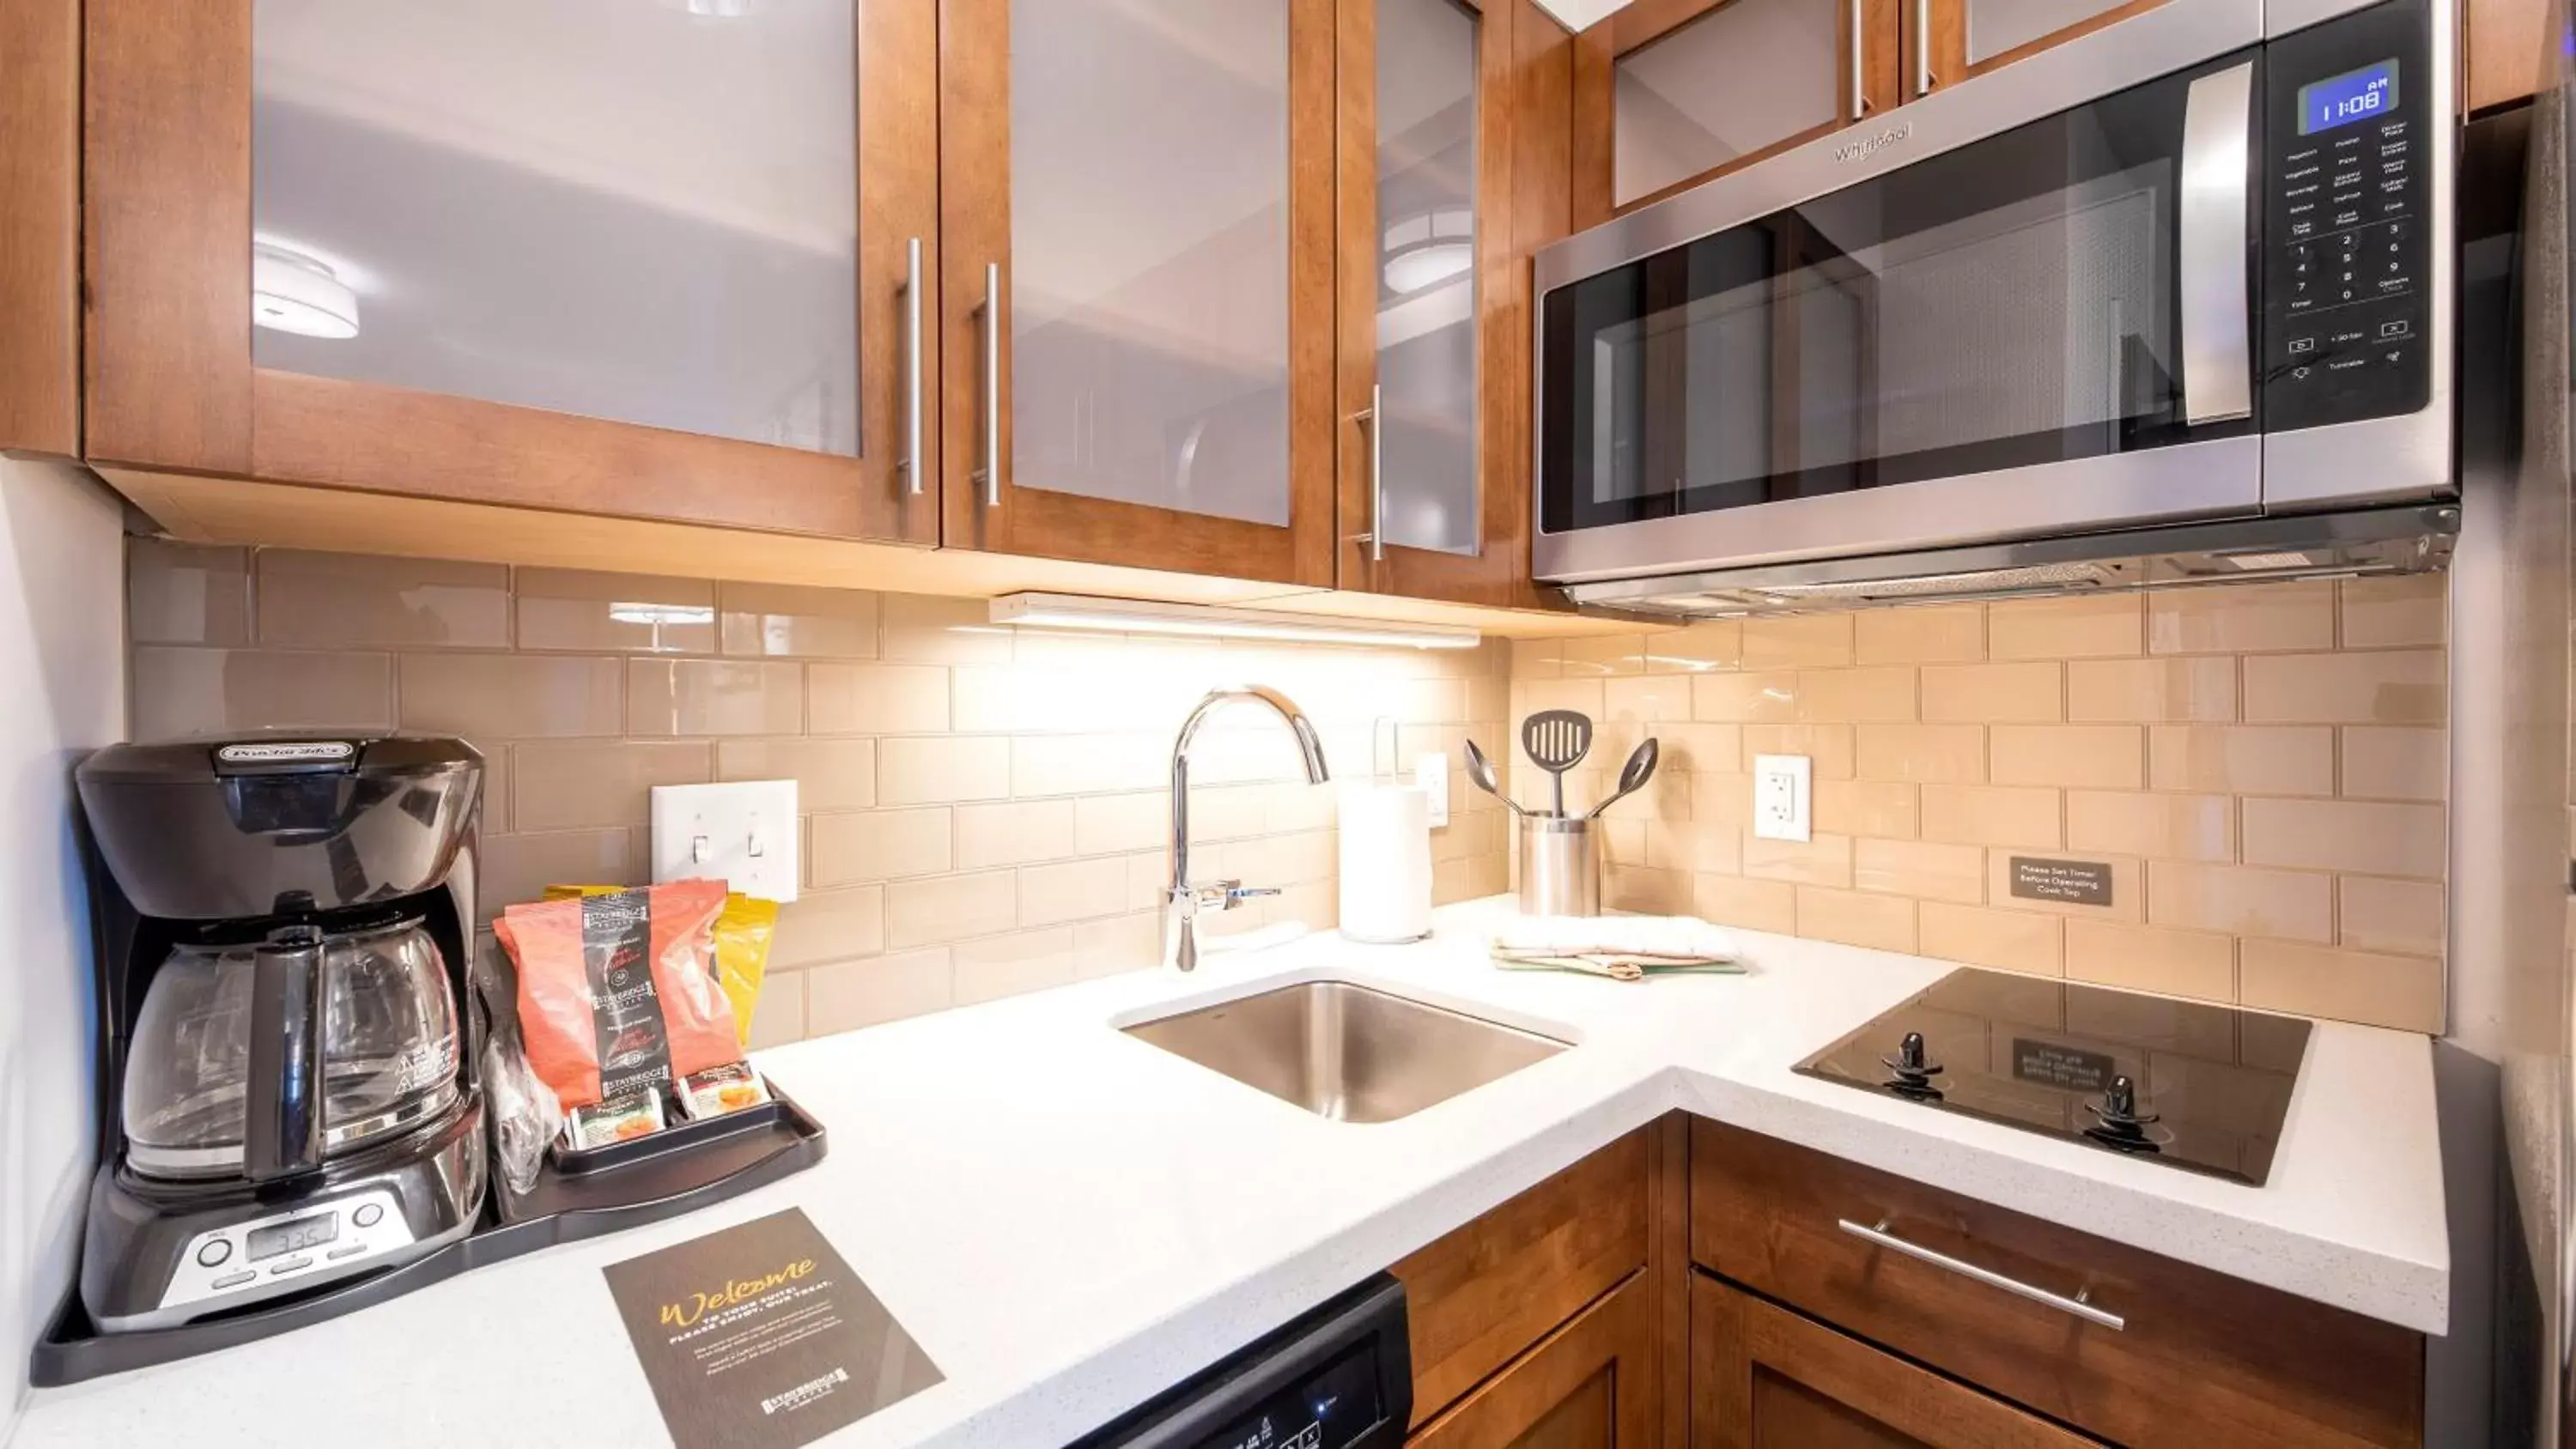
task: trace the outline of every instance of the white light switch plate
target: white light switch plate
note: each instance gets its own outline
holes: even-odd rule
[[[1753,830],[1756,837],[1801,842],[1811,841],[1812,771],[1810,756],[1756,755],[1754,765]]]
[[[1414,772],[1415,784],[1427,794],[1429,823],[1432,828],[1445,828],[1450,822],[1449,759],[1445,752],[1432,752],[1417,756]]]
[[[655,883],[694,878],[724,879],[733,891],[783,903],[796,901],[801,871],[796,781],[777,780],[655,787],[651,788],[652,878]]]

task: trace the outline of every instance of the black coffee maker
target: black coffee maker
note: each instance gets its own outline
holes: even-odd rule
[[[89,837],[98,931],[100,1142],[80,1275],[80,1298],[100,1331],[122,1332],[183,1324],[412,1262],[470,1233],[482,1212],[486,1175],[484,1107],[474,1074],[486,1024],[470,976],[482,757],[462,740],[426,737],[264,737],[101,749],[75,772]]]

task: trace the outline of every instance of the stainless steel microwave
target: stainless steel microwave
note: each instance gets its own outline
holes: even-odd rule
[[[1538,254],[1534,574],[1559,585],[1741,570],[2230,519],[2257,519],[2444,498],[2454,490],[2452,197],[2458,137],[2454,0],[2170,0],[2134,16],[1578,234]]]

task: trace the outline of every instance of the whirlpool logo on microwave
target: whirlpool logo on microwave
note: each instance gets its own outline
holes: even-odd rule
[[[1833,159],[1840,164],[1863,160],[1910,137],[1912,128],[1909,122],[1891,127],[1875,134],[1837,146],[1832,153]]]

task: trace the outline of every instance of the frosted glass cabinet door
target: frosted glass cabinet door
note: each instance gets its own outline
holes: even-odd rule
[[[1282,580],[1328,570],[1327,377],[1315,345],[1330,337],[1329,106],[1332,0],[944,0],[941,17],[944,407],[949,487],[945,543]]]
[[[1450,0],[1369,0],[1375,7],[1377,250],[1374,258],[1376,374],[1373,421],[1375,526],[1388,545],[1470,554],[1478,549],[1478,291],[1477,74],[1479,17]]]
[[[99,463],[558,512],[678,521],[826,537],[938,542],[938,0],[84,0],[85,453]]]
[[[1686,0],[1678,4],[1618,12],[1595,28],[1577,53],[1576,92],[1578,222],[1597,221],[1860,120],[1896,104],[1901,18],[1924,0]]]
[[[1475,603],[1516,603],[1527,578],[1528,460],[1512,441],[1527,404],[1528,350],[1516,259],[1564,230],[1566,90],[1519,85],[1520,73],[1564,75],[1572,40],[1524,0],[1344,0],[1339,16],[1337,447],[1340,588]],[[1518,198],[1553,199],[1525,209]]]
[[[2165,0],[1905,0],[1911,9],[1907,26],[1928,29],[1929,34],[1914,41],[1928,57],[1928,66],[1908,61],[1907,93],[1975,76],[2155,6]]]
[[[858,178],[854,0],[254,0],[253,22],[253,359],[259,367],[468,397],[843,456],[860,452],[857,308]]]

